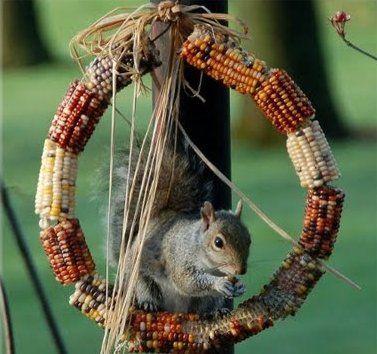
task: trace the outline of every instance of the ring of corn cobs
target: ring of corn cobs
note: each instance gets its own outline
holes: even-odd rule
[[[284,70],[268,68],[265,62],[244,51],[233,38],[201,26],[195,26],[194,31],[183,44],[180,56],[183,60],[226,86],[251,96],[266,117],[278,131],[287,135],[287,149],[302,186],[308,188],[303,230],[297,247],[289,253],[269,284],[265,286],[260,294],[249,299],[229,314],[210,318],[202,318],[195,314],[148,313],[137,310],[131,310],[130,328],[125,339],[130,352],[156,351],[182,353],[200,353],[234,342],[238,342],[271,326],[274,321],[295,313],[324,272],[319,260],[329,258],[338,232],[344,197],[344,192],[326,184],[340,177],[335,159],[319,124],[314,118],[315,111],[309,100]],[[112,59],[106,55],[96,58],[89,66],[82,81],[72,82],[55,115],[44,145],[35,203],[35,212],[40,215],[41,241],[57,280],[63,284],[75,283],[75,290],[70,299],[70,303],[101,326],[106,326],[106,319],[115,304],[115,295],[112,286],[107,284],[95,271],[95,266],[78,221],[74,216],[75,188],[78,155],[84,150],[85,146],[109,103],[114,87],[117,92],[132,82],[134,58],[130,49],[118,48],[123,55],[115,74]],[[139,74],[145,74],[160,64],[153,44],[149,43],[139,63]]]

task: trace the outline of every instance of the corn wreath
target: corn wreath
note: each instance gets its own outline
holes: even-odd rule
[[[327,184],[340,176],[336,161],[323,132],[315,119],[315,110],[307,97],[283,69],[270,69],[264,61],[243,50],[233,32],[227,33],[223,26],[211,26],[201,17],[184,6],[167,1],[156,7],[151,5],[147,25],[154,17],[176,29],[181,25],[192,32],[179,43],[176,60],[196,68],[220,83],[252,98],[265,116],[278,131],[287,135],[287,149],[302,186],[308,189],[303,229],[299,240],[270,281],[259,294],[250,298],[228,314],[210,318],[188,313],[147,313],[132,307],[129,314],[127,331],[122,338],[131,352],[148,352],[201,353],[231,342],[238,342],[256,334],[273,325],[275,321],[294,314],[300,307],[325,270],[322,261],[331,255],[339,228],[344,198],[344,192]],[[140,50],[135,55],[132,35],[110,43],[112,50],[97,50],[95,58],[84,71],[83,79],[72,82],[56,111],[44,145],[35,203],[35,211],[40,217],[41,241],[57,280],[63,284],[75,283],[75,290],[70,299],[70,304],[103,327],[108,326],[107,319],[115,305],[115,291],[95,270],[95,266],[75,212],[75,187],[78,158],[115,93],[162,64],[157,51],[147,32],[143,32],[146,37]],[[135,13],[137,20],[147,15]],[[214,14],[214,19],[223,18]],[[115,71],[114,59],[117,63]]]

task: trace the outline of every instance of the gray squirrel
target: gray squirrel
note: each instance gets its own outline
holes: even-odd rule
[[[224,210],[215,211],[211,201],[211,184],[205,181],[203,174],[204,169],[203,164],[184,153],[175,151],[168,145],[164,152],[157,189],[140,262],[140,269],[135,291],[136,306],[148,311],[192,312],[204,314],[224,309],[226,299],[242,295],[246,286],[236,277],[246,273],[251,238],[249,232],[240,219],[242,208],[240,201],[235,212]],[[127,173],[127,153],[123,153],[116,160],[114,168],[112,211],[110,215],[112,226],[110,238],[110,261],[114,266],[118,262],[123,224],[123,215]],[[141,160],[140,174],[134,174],[137,157],[134,151],[131,165],[130,178],[136,182],[136,191],[140,189],[142,175],[145,169],[145,159]],[[129,210],[131,220],[137,211]],[[126,229],[127,235],[131,229]]]

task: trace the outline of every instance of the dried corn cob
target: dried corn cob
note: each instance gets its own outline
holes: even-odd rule
[[[110,306],[113,289],[111,285],[106,288],[106,281],[100,277],[96,272],[85,276],[75,284],[75,292],[70,297],[69,303],[78,309],[89,318],[96,321],[98,325],[104,327],[107,310]],[[108,296],[106,299],[106,290],[108,292]]]
[[[50,205],[52,200],[52,184],[53,166],[55,155],[56,148],[56,144],[49,139],[45,139],[41,161],[41,165],[39,173],[37,189],[35,200],[35,213],[39,214],[43,212],[43,205]],[[46,181],[51,181],[49,185]]]
[[[77,153],[83,150],[85,145],[92,133],[99,120],[107,106],[107,101],[100,101],[91,91],[86,88],[84,84],[74,81],[70,86],[65,97],[59,106],[53,120],[48,134],[49,138],[57,143],[62,148]]]
[[[240,48],[234,40],[221,34],[217,34],[214,36],[212,31],[202,26],[196,26],[193,32],[184,43],[180,55],[185,61],[199,70],[203,70],[206,74],[243,94],[253,94],[258,86],[265,80],[268,70],[264,62],[256,58],[251,54],[246,52]]]
[[[77,281],[85,275],[90,274],[96,267],[86,244],[84,236],[77,219],[72,219],[70,220],[64,220],[53,227],[51,227],[41,232],[40,237],[45,252],[48,257],[56,278],[62,284],[66,285]]]
[[[99,57],[93,60],[93,62],[87,67],[86,74],[86,87],[96,94],[99,99],[104,100],[109,100],[112,94],[113,84],[112,85],[113,73],[112,75],[113,67],[113,62],[111,58],[107,56],[101,58]],[[117,90],[130,84],[132,72],[126,72],[116,76],[116,86]],[[124,61],[125,65],[129,66],[131,69],[133,66],[132,53],[131,56],[127,56]]]
[[[272,319],[275,320],[282,319],[289,315],[294,315],[304,302],[308,294],[323,274],[324,270],[317,260],[306,253],[298,247],[294,247],[282,263],[282,265],[275,274],[271,282],[267,285],[259,296],[263,298],[263,303],[267,307]],[[249,299],[246,303],[250,301]]]
[[[71,133],[69,141],[67,145],[67,149],[74,152],[79,152],[83,151],[87,143],[104,112],[107,107],[107,103],[99,100],[93,95],[85,111],[81,114],[76,123]]]
[[[60,144],[61,147],[65,148],[67,143],[68,142],[73,128],[82,111],[84,111],[90,100],[90,92],[86,90],[85,86],[76,80],[70,84],[67,92],[61,103],[59,105],[48,134],[50,139]]]
[[[302,187],[307,187],[311,188],[318,187],[327,182],[338,179],[340,176],[336,161],[332,153],[329,145],[318,121],[311,121],[303,127],[298,129],[295,133],[288,134],[287,145],[287,150],[295,168],[296,172],[300,179],[300,183]]]
[[[112,59],[108,56],[102,56],[101,58],[97,58],[89,65],[83,82],[74,81],[69,87],[65,96],[58,108],[49,131],[48,137],[62,148],[75,153],[78,153],[82,151],[107,107],[112,94],[112,86],[113,74]],[[121,59],[117,65],[117,71],[116,75],[117,81],[116,87],[117,91],[131,83],[135,74],[142,75],[150,71],[160,63],[157,57],[157,52],[151,42],[146,47],[147,49],[141,54],[137,73],[133,66],[134,56],[129,50],[121,53]]]
[[[40,215],[42,219],[56,220],[63,217],[72,217],[74,213],[75,193],[75,185],[77,169],[77,155],[62,149],[54,142],[46,138],[42,156],[42,162],[39,176],[36,196],[35,201],[35,212]]]
[[[300,243],[305,250],[314,256],[318,256],[322,258],[328,258],[332,251],[337,235],[339,229],[340,221],[344,198],[344,194],[342,190],[326,186],[308,190],[303,231],[300,239]]]
[[[315,112],[310,101],[284,70],[280,69],[272,69],[269,76],[260,86],[254,97],[255,102],[264,114],[281,133],[287,133],[296,131],[298,127],[314,116]]]
[[[87,68],[85,78],[85,86],[98,97],[99,100],[104,100],[109,101],[112,95],[113,85],[113,65],[114,61],[111,57],[107,56],[100,56],[93,60],[91,64]],[[134,56],[131,45],[129,49],[123,48],[119,48],[114,55],[121,58],[116,65],[116,90],[117,92],[131,83],[133,79],[133,77],[137,72],[134,67]],[[138,74],[142,75],[150,71],[161,64],[161,63],[158,57],[158,52],[151,40],[143,49],[139,59],[138,70]]]

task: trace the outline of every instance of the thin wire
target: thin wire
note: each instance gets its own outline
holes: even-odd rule
[[[116,106],[115,109],[115,110],[118,115],[130,126],[131,130],[136,130],[136,126],[135,122],[130,121]],[[141,145],[139,138],[139,136],[136,131],[134,137],[137,147],[140,147]],[[134,128],[131,127],[134,125]]]
[[[0,179],[2,202],[4,207],[5,213],[7,217],[16,240],[17,246],[20,252],[35,291],[41,307],[42,311],[51,333],[58,354],[66,354],[68,353],[62,337],[58,328],[57,323],[54,317],[44,288],[38,274],[29,249],[26,243],[25,238],[15,213],[11,205],[10,199],[6,188],[4,182]]]
[[[11,318],[8,299],[7,296],[5,288],[4,283],[1,277],[0,278],[0,304],[2,312],[2,317],[4,329],[5,343],[6,350],[6,354],[14,354],[15,352],[14,338]]]
[[[170,29],[171,23],[170,21],[169,23],[164,30],[155,37],[156,38],[151,39],[151,41],[152,43],[159,39],[161,37]]]

